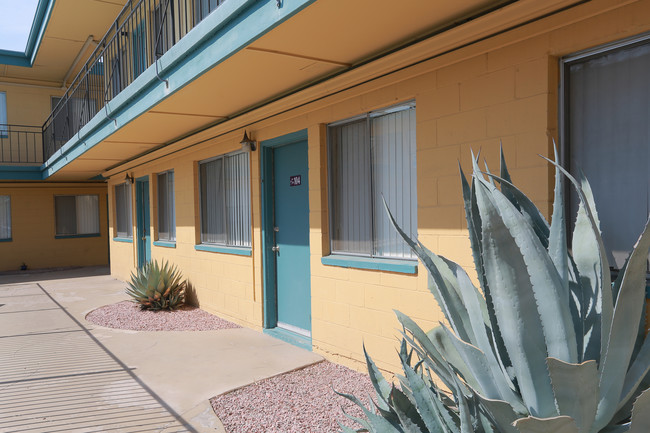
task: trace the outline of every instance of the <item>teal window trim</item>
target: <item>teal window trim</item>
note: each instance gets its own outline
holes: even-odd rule
[[[321,263],[325,265],[348,268],[374,270],[384,271],[408,274],[417,274],[418,262],[413,260],[405,260],[385,259],[344,255],[330,255],[321,258]]]
[[[153,242],[153,245],[156,246],[170,248],[176,248],[176,242],[172,241],[167,241],[157,240]]]
[[[114,242],[118,242],[133,243],[133,238],[118,237],[114,237],[113,240]]]
[[[224,246],[204,244],[194,245],[194,249],[198,251],[214,252],[221,253],[237,255],[246,256],[252,256],[252,248],[242,247],[238,247]]]
[[[92,233],[88,234],[81,234],[61,235],[55,235],[55,239],[59,239],[80,238],[100,237],[102,235],[99,233]]]
[[[0,239],[0,242],[11,242],[14,240],[11,238],[3,238],[5,239]]]

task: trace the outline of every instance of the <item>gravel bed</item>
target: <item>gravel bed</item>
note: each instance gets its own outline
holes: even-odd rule
[[[86,315],[86,320],[97,325],[109,328],[142,331],[200,331],[239,328],[240,326],[195,307],[185,305],[174,311],[153,311],[141,310],[139,306],[129,301],[123,301],[118,303],[104,306],[94,310]]]
[[[339,365],[324,361],[306,368],[257,382],[234,391],[214,397],[210,401],[215,412],[224,425],[226,433],[275,433],[305,432],[318,433],[329,433],[341,431],[337,421],[355,429],[361,427],[344,416],[342,408],[349,414],[358,417],[363,417],[361,410],[350,401],[334,393],[333,388],[340,392],[357,395],[368,407],[368,395],[375,397],[375,392],[368,376]]]

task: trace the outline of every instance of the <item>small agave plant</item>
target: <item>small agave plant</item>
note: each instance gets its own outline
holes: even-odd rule
[[[344,395],[362,407],[367,419],[355,419],[362,427],[359,431],[381,432],[508,433],[650,433],[650,393],[646,379],[650,370],[650,338],[645,338],[645,291],[650,232],[648,223],[617,278],[612,282],[591,189],[584,176],[576,179],[550,159],[555,168],[555,194],[551,225],[529,199],[512,184],[502,153],[500,176],[480,172],[475,157],[471,185],[461,171],[465,212],[480,289],[476,288],[468,275],[459,265],[427,250],[420,242],[411,240],[390,217],[395,227],[429,271],[429,287],[447,319],[448,326],[442,324],[427,333],[405,314],[395,311],[404,329],[400,356],[404,372],[399,389],[387,382],[366,353],[369,374],[377,392],[376,410],[366,409],[356,397]],[[563,178],[572,182],[580,202],[569,249],[565,215]],[[433,372],[452,394],[446,395],[432,380]]]
[[[146,310],[172,310],[180,306],[184,303],[184,290],[187,283],[183,280],[180,272],[175,265],[171,265],[166,261],[160,266],[157,261],[152,261],[147,263],[135,273],[131,273],[131,279],[126,290],[127,294],[132,297],[132,301],[140,305],[141,309]]]

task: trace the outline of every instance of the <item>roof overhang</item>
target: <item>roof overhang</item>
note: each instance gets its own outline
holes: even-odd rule
[[[15,66],[31,67],[33,65],[50,17],[55,1],[56,0],[39,0],[36,10],[34,20],[32,24],[27,43],[25,52],[3,50],[0,49],[0,64],[5,64]]]

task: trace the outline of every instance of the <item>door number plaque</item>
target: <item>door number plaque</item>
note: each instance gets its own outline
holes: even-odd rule
[[[301,184],[301,175],[293,175],[295,176],[290,176],[290,187],[302,185]]]

